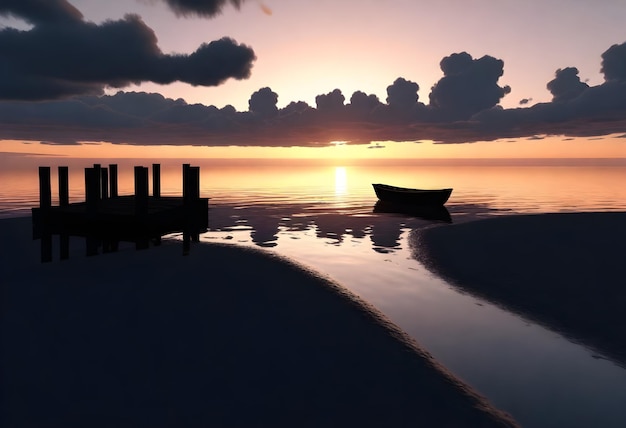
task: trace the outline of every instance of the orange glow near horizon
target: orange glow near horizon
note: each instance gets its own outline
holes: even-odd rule
[[[78,145],[51,145],[11,140],[0,141],[0,152],[20,153],[77,158],[141,158],[152,159],[185,158],[241,159],[246,158],[275,159],[327,159],[331,160],[370,159],[428,159],[491,158],[626,158],[626,138],[611,136],[596,139],[588,138],[565,139],[561,136],[538,139],[521,138],[509,141],[497,141],[456,144],[437,144],[430,142],[380,142],[385,147],[373,150],[367,145],[353,145],[334,142],[325,147],[318,148],[302,147],[243,147],[239,146],[215,147],[163,145],[151,146],[120,145],[108,143],[86,143]]]

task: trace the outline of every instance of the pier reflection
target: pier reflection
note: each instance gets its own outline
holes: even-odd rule
[[[71,254],[75,255],[82,253],[88,257],[96,256],[101,254],[114,253],[123,249],[134,248],[136,250],[146,250],[150,248],[160,246],[162,242],[162,236],[150,237],[138,237],[135,239],[127,237],[121,238],[96,236],[92,235],[87,236],[77,235],[72,235],[65,233],[44,233],[35,238],[40,240],[40,262],[47,263],[54,261],[56,253],[59,260],[68,260]],[[200,232],[182,232],[182,255],[189,255],[192,242],[199,242]],[[53,249],[58,247],[58,253]]]

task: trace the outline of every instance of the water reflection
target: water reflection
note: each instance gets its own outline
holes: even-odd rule
[[[441,222],[450,223],[452,219],[450,212],[444,207],[414,211],[382,210],[379,205],[354,208],[349,213],[312,210],[309,204],[256,205],[244,206],[225,204],[214,204],[209,207],[209,231],[224,231],[249,230],[252,243],[262,247],[276,247],[281,230],[292,231],[312,231],[318,239],[325,239],[334,245],[342,245],[347,237],[358,239],[371,238],[373,251],[388,252],[398,248],[402,230],[423,227]],[[475,213],[489,211],[484,207],[473,207]]]
[[[80,252],[88,257],[117,252],[123,249],[133,248],[136,250],[146,250],[150,248],[160,246],[162,242],[162,236],[175,237],[180,237],[182,244],[182,255],[188,255],[191,250],[191,242],[200,242],[200,233],[196,232],[183,232],[174,234],[170,233],[159,236],[131,238],[127,236],[122,238],[113,236],[105,237],[97,235],[83,235],[64,233],[43,233],[32,238],[40,241],[40,263],[47,263],[53,262],[57,253],[59,260],[68,260],[71,254],[76,257]]]
[[[347,172],[345,167],[335,167],[335,193],[337,196],[346,195],[348,186],[347,179]]]
[[[380,200],[376,202],[373,212],[378,213],[394,213],[403,214],[409,216],[418,217],[425,220],[433,220],[447,223],[451,223],[452,219],[450,213],[446,207],[442,205],[428,206],[419,206],[386,202]]]

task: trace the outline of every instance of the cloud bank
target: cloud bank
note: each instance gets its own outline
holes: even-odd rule
[[[102,95],[104,87],[122,88],[132,83],[181,81],[196,85],[217,85],[229,78],[242,79],[249,76],[254,56],[252,49],[227,38],[204,44],[189,55],[166,55],[159,50],[155,33],[136,15],[98,25],[84,21],[81,13],[66,0],[4,0],[0,5],[0,14],[18,17],[32,24],[32,30],[0,29],[0,124],[0,139],[17,139],[62,144],[76,144],[82,141],[105,141],[121,144],[149,145],[264,146],[325,146],[331,141],[346,141],[352,144],[368,144],[373,141],[409,141],[432,140],[442,143],[460,143],[541,135],[599,136],[626,132],[626,43],[613,45],[601,54],[601,68],[605,81],[595,87],[580,80],[578,69],[572,65],[558,69],[545,87],[552,95],[551,102],[530,105],[530,99],[521,100],[518,108],[504,109],[498,104],[512,89],[499,83],[504,67],[503,61],[488,55],[475,59],[467,52],[454,53],[440,60],[442,78],[432,86],[426,103],[418,98],[419,84],[400,77],[389,84],[385,101],[363,91],[345,94],[339,88],[316,97],[314,107],[302,101],[294,101],[278,109],[279,94],[266,86],[250,95],[247,111],[238,111],[230,105],[222,108],[166,98],[160,95],[140,92],[119,92],[114,95]],[[240,7],[244,0],[162,0],[174,12],[182,16],[214,17],[228,6]]]
[[[203,44],[193,53],[186,55],[166,55],[159,49],[156,34],[136,15],[127,15],[123,20],[107,21],[99,25],[84,21],[81,13],[66,0],[3,0],[0,4],[0,15],[17,17],[32,24],[33,28],[25,31],[9,28],[0,31],[0,100],[48,100],[84,95],[101,95],[106,87],[120,88],[135,83],[150,82],[165,84],[179,81],[193,85],[216,86],[230,78],[245,79],[250,76],[252,64],[256,58],[252,49],[229,38],[225,38]],[[207,4],[224,2],[196,2]]]

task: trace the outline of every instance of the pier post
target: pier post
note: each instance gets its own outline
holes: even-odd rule
[[[135,182],[135,215],[146,215],[148,211],[148,200],[149,195],[148,186],[148,168],[143,167],[139,166],[135,166],[134,170]]]
[[[69,206],[69,175],[67,166],[59,166],[58,169],[59,194],[59,206]]]
[[[95,168],[85,168],[85,195],[87,211],[93,213],[98,210],[100,190],[99,180],[100,178],[100,171]]]
[[[192,242],[199,242],[200,218],[197,209],[200,196],[200,168],[196,166],[189,168],[188,186],[189,190],[189,204],[191,208],[190,213],[192,223],[191,238]]]
[[[50,167],[39,167],[39,176],[40,198],[40,208],[43,210],[49,210],[51,207],[51,188],[50,171]]]
[[[153,196],[156,197],[160,197],[161,195],[161,185],[160,168],[160,164],[153,164],[152,167],[153,189]]]
[[[101,191],[101,187],[100,183],[101,179],[101,165],[99,164],[94,164],[93,167],[96,171],[95,175],[96,173],[98,199],[102,198]]]
[[[117,164],[111,164],[109,165],[109,169],[110,175],[109,173],[110,183],[110,197],[113,198],[118,197],[118,169]]]
[[[101,187],[101,191],[100,191],[102,200],[103,199],[107,199],[109,195],[108,194],[108,169],[106,168],[102,168],[101,171],[101,178],[100,183]]]
[[[183,169],[182,178],[183,182],[182,189],[184,203],[187,204],[187,203],[189,196],[188,182],[189,183],[188,177],[189,175],[190,164],[184,164],[182,165]]]
[[[189,167],[189,180],[188,184],[190,191],[190,200],[197,201],[200,197],[200,167],[194,166],[196,167]]]

